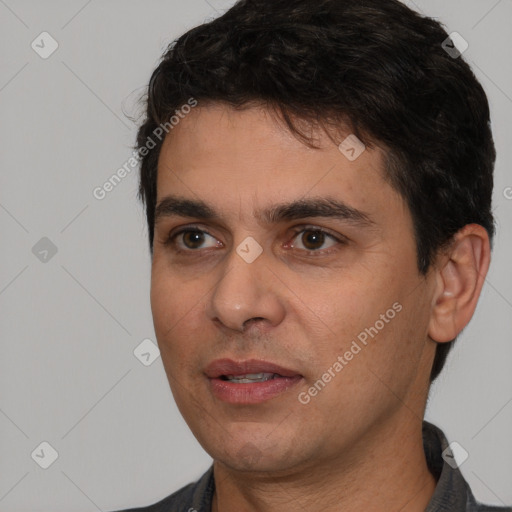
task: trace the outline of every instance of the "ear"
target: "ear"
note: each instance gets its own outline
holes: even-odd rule
[[[436,272],[436,286],[432,301],[432,310],[428,334],[436,342],[449,342],[456,338],[473,316],[490,263],[490,244],[487,231],[482,226],[475,224],[469,224],[457,232],[449,249],[440,255],[437,266],[434,271]]]

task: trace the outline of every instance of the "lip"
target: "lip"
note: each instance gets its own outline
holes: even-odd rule
[[[278,374],[284,377],[292,377],[300,375],[297,371],[291,370],[270,362],[254,359],[237,362],[230,359],[220,359],[214,361],[207,366],[205,370],[206,376],[210,378],[217,378],[223,375],[241,375],[253,373],[273,373]]]
[[[304,378],[298,372],[267,361],[253,359],[237,362],[230,359],[220,359],[212,362],[205,368],[205,374],[209,380],[211,392],[220,400],[234,404],[256,404],[270,400],[282,394],[299,383]],[[278,374],[276,378],[264,382],[244,383],[233,383],[220,378],[226,375],[243,375],[253,373],[269,373]]]

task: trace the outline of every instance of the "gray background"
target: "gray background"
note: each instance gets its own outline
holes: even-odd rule
[[[137,117],[136,101],[167,44],[184,31],[227,8],[233,2],[189,0],[186,4],[177,0],[54,0],[48,1],[0,0],[1,63],[0,68],[1,155],[0,212],[1,241],[0,292],[1,356],[0,365],[0,512],[44,511],[104,511],[152,503],[199,476],[212,461],[193,438],[174,405],[160,358],[146,367],[133,353],[143,339],[155,340],[149,303],[150,262],[143,210],[136,200],[137,178],[135,169],[101,201],[92,196],[94,188],[101,185],[129,159],[137,127],[125,114]],[[512,350],[510,344],[512,321],[512,274],[509,269],[512,253],[512,198],[512,190],[510,128],[512,117],[511,0],[416,0],[408,5],[444,22],[449,32],[457,31],[470,43],[465,55],[490,96],[497,153],[494,206],[498,227],[493,263],[475,316],[464,332],[432,392],[427,418],[442,427],[451,441],[458,441],[470,455],[460,468],[480,500],[495,504],[512,503]],[[60,45],[48,59],[41,58],[30,46],[46,30]],[[39,466],[52,455],[40,442],[47,441],[59,455],[47,470]],[[34,247],[45,236],[58,250],[53,256],[45,240]]]

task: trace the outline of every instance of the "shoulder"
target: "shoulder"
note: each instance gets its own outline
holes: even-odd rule
[[[188,484],[160,501],[145,507],[128,509],[116,512],[210,512],[211,506],[211,500],[214,488],[213,471],[213,467],[210,467],[206,473],[204,473],[198,481]]]
[[[472,507],[473,508],[467,508],[468,512],[512,512],[512,507],[491,506],[482,504],[477,502],[476,501]]]
[[[469,512],[512,512],[512,507],[504,506],[495,506],[487,505],[476,501],[471,492],[470,498],[469,496],[467,510]]]
[[[493,506],[482,504],[476,500],[457,463],[450,445],[443,431],[431,423],[423,421],[423,436],[424,448],[428,467],[437,480],[437,485],[426,512],[512,512],[512,507]]]

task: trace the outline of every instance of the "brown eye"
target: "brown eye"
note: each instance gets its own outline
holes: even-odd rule
[[[321,248],[325,241],[325,234],[319,231],[304,231],[301,240],[303,244],[307,250],[315,250]]]
[[[190,249],[195,249],[199,248],[204,241],[205,236],[203,232],[199,231],[189,231],[182,233],[182,239],[185,246]]]
[[[173,246],[177,252],[194,251],[198,251],[199,249],[217,247],[222,244],[211,235],[203,230],[189,227],[173,234],[169,235],[167,244]],[[208,238],[210,238],[211,242],[208,242]]]
[[[320,229],[307,228],[296,232],[295,240],[299,240],[292,243],[292,247],[304,250],[312,253],[316,252],[321,253],[337,245],[347,243],[341,238],[339,239],[332,235]]]

